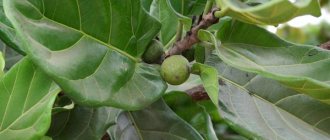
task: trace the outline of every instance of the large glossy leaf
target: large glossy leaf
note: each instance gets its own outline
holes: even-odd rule
[[[252,138],[294,140],[309,140],[313,139],[322,140],[326,140],[330,138],[330,105],[318,101],[305,95],[290,89],[273,80],[267,79],[255,74],[244,72],[229,66],[221,61],[216,55],[207,61],[207,63],[217,68],[220,74],[218,77],[224,81],[220,84],[219,101],[219,107],[221,115],[227,120],[230,125],[243,134]]]
[[[228,21],[226,25],[222,27],[216,36],[222,41],[222,45],[218,49],[218,54],[221,59],[230,65],[245,71],[253,72],[269,78],[274,79],[297,91],[324,102],[330,104],[330,75],[327,69],[329,67],[330,59],[330,51],[321,49],[313,46],[301,45],[293,44],[280,39],[273,34],[268,32],[264,29],[256,26],[236,21],[232,22]]]
[[[128,0],[122,1],[118,0],[98,1],[83,0],[79,1],[74,0],[58,1],[31,0],[27,1],[17,0],[5,0],[4,3],[6,14],[20,34],[21,39],[26,42],[27,53],[32,57],[34,62],[50,75],[63,89],[67,95],[77,103],[92,106],[99,106],[104,105],[117,107],[130,110],[143,108],[160,98],[164,91],[166,86],[159,73],[153,66],[146,64],[140,63],[140,57],[149,43],[159,30],[160,24],[145,12],[141,5],[139,0]]]
[[[159,35],[160,39],[161,42],[166,46],[170,45],[175,42],[176,34],[177,30],[181,30],[182,33],[182,28],[177,28],[179,26],[180,22],[185,30],[189,30],[191,27],[191,19],[176,11],[172,6],[170,2],[170,0],[154,0],[150,8],[150,11],[151,15],[158,19],[160,21],[162,25],[161,30]]]
[[[156,139],[175,140],[202,140],[202,138],[195,129],[194,129],[188,124],[180,118],[167,106],[165,102],[161,99],[150,106],[141,111],[129,112],[122,112],[118,117],[115,125],[110,128],[112,137],[116,140],[152,140]]]
[[[7,140],[13,140],[24,139],[28,140],[33,139],[40,139],[47,131],[49,127],[51,118],[51,109],[57,94],[61,90],[48,76],[43,73],[41,69],[37,68],[27,57],[17,64],[0,79],[0,125],[0,139]]]
[[[21,41],[19,41],[17,34],[15,30],[10,22],[7,18],[4,12],[3,5],[3,0],[0,0],[0,39],[7,44],[7,45],[11,47],[22,54],[25,54],[23,50],[23,46]]]
[[[246,22],[256,24],[267,24],[276,25],[280,23],[285,22],[295,17],[302,15],[309,14],[315,16],[320,16],[321,14],[319,4],[317,0],[293,0],[295,1],[287,0],[251,0],[243,2],[240,0],[216,0],[217,6],[221,8],[222,16],[230,16],[236,19]]]
[[[114,123],[115,119],[118,114],[120,110],[108,107],[92,108],[77,106],[76,105],[74,109],[58,113],[52,116],[51,126],[49,130],[47,135],[53,138],[53,140],[71,140],[75,139],[84,140],[100,140],[106,132],[110,125]]]

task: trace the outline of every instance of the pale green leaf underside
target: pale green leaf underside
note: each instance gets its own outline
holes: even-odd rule
[[[122,112],[117,118],[116,125],[112,126],[110,129],[112,137],[118,140],[154,140],[155,138],[159,139],[170,140],[201,140],[203,139],[194,128],[192,128],[189,124],[185,122],[174,113],[166,104],[163,100],[159,100],[148,107],[140,111],[130,112]]]
[[[33,139],[40,139],[47,131],[49,127],[51,119],[51,112],[52,106],[57,95],[60,91],[60,88],[45,74],[31,62],[28,58],[24,58],[9,71],[0,79],[0,139],[13,140],[24,139],[28,140]]]
[[[268,78],[274,79],[297,91],[307,95],[323,102],[330,104],[330,75],[327,68],[330,66],[330,55],[329,51],[318,48],[319,47],[292,44],[282,40],[274,35],[259,27],[239,22],[229,22],[219,30],[218,37],[222,42],[222,46],[218,48],[218,54],[221,59],[232,66],[240,69],[246,71],[257,73]]]
[[[27,53],[32,57],[33,61],[51,76],[76,103],[92,106],[99,106],[104,105],[122,108],[130,110],[135,109],[139,109],[150,104],[160,98],[167,86],[160,76],[159,72],[153,66],[145,64],[138,63],[139,58],[144,51],[146,47],[159,30],[160,24],[146,13],[140,5],[140,1],[136,0],[119,1],[117,0],[101,1],[79,0],[54,1],[36,0],[23,1],[19,0],[4,0],[6,14],[9,18],[19,33],[21,38],[26,42]]]
[[[238,131],[247,136],[256,138],[261,137],[262,139],[297,140],[309,140],[313,139],[322,140],[326,140],[330,138],[330,105],[318,101],[303,94],[287,88],[276,81],[264,78],[251,73],[243,72],[237,69],[231,67],[224,63],[216,56],[206,62],[209,64],[217,68],[220,74],[220,79],[224,80],[220,85],[219,102],[220,106],[219,107],[221,115]]]
[[[217,107],[218,103],[218,95],[219,87],[217,75],[218,75],[217,70],[212,67],[199,63],[194,63],[192,67],[192,71],[198,71],[198,72],[203,84],[203,86],[205,89],[208,95],[212,101]]]
[[[217,6],[221,8],[224,16],[230,16],[236,19],[246,22],[256,24],[267,24],[276,25],[288,21],[293,18],[302,15],[309,14],[315,16],[320,16],[321,14],[319,4],[317,0],[298,0],[294,2],[290,2],[289,0],[271,0],[261,1],[259,5],[255,6],[251,6],[245,3],[241,2],[241,0],[216,0]]]
[[[51,126],[47,134],[53,138],[53,140],[71,140],[75,139],[80,140],[100,140],[106,132],[110,125],[114,123],[116,117],[119,111],[118,109],[111,108],[109,107],[91,108],[79,106],[75,106],[74,109],[58,113],[52,116],[52,121]]]

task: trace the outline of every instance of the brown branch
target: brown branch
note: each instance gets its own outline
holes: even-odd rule
[[[100,139],[103,140],[111,140],[109,134],[107,133]]]
[[[321,43],[320,47],[327,50],[330,50],[330,41],[327,42],[322,44]]]
[[[204,85],[201,85],[197,86],[185,91],[194,101],[210,100],[208,99],[210,99],[208,95],[203,86]]]
[[[205,15],[198,25],[194,26],[191,30],[187,32],[186,36],[180,41],[176,42],[172,48],[164,55],[167,57],[173,55],[180,54],[186,50],[187,50],[193,47],[192,46],[200,41],[198,38],[198,31],[201,29],[206,29],[219,21],[219,18],[215,17],[214,15],[215,11],[218,11],[218,9],[213,9],[212,11]]]

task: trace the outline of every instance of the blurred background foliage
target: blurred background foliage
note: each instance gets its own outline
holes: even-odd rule
[[[283,24],[278,26],[277,29],[276,34],[284,39],[298,44],[302,44],[315,45],[317,46],[328,41],[330,41],[330,22],[329,24],[330,18],[330,4],[329,0],[320,0],[320,3],[322,7],[322,14],[326,13],[327,14],[325,18],[328,20],[321,19],[319,23],[317,24],[308,24],[304,26],[300,27],[295,27],[288,24]],[[302,21],[305,22],[311,22],[309,21]]]

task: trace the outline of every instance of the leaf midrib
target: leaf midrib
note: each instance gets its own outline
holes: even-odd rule
[[[42,17],[38,20],[41,20],[43,18],[50,21],[62,26],[70,29],[77,32],[82,34],[82,36],[84,36],[88,37],[105,46],[106,46],[111,49],[116,51],[117,52],[118,52],[123,55],[138,63],[140,60],[137,58],[132,56],[126,52],[117,48],[110,44],[108,44],[88,34],[81,30],[76,29],[72,27],[66,25],[57,21],[51,19],[47,17],[42,13],[41,12],[41,11],[32,4],[30,2],[26,2],[36,10],[41,16]],[[81,18],[80,16],[79,18]],[[32,20],[31,18],[30,20]]]
[[[322,130],[321,130],[313,125],[308,123],[291,113],[278,106],[274,105],[275,104],[263,98],[257,94],[256,93],[251,95],[263,101],[268,103],[269,104],[270,104],[278,110],[279,109],[285,112],[286,112],[291,115],[295,118],[302,122],[307,124],[307,126],[309,126],[315,129],[316,130],[318,130],[315,132],[319,132],[326,136],[330,136],[329,134]],[[218,75],[218,77],[234,85],[244,91],[248,93],[250,93],[250,91],[246,89],[237,83],[228,79],[221,75]]]
[[[293,78],[297,78],[301,79],[303,78],[306,80],[310,81],[314,83],[316,83],[320,86],[328,88],[330,88],[330,85],[323,83],[328,81],[323,81],[317,79],[311,78],[305,76],[287,75],[282,75],[281,73],[273,72],[275,73],[269,72],[267,72],[266,69],[268,67],[276,67],[289,66],[293,66],[317,63],[321,61],[323,61],[330,60],[330,56],[329,58],[316,61],[308,63],[298,64],[290,65],[286,65],[268,66],[264,66],[260,65],[254,61],[253,61],[240,53],[227,47],[224,44],[222,48],[223,48],[237,55],[239,55],[244,58],[248,61],[253,62],[253,63],[263,69],[255,68],[248,68],[248,70],[252,70],[257,72],[257,73],[265,75],[265,74],[269,74],[273,77],[274,76],[286,77],[286,78],[290,77]],[[237,64],[232,64],[234,63],[229,62],[229,64],[237,66]],[[225,59],[225,60],[227,59],[221,56],[223,55],[220,55],[221,59]],[[245,67],[241,67],[239,68],[246,69]],[[243,44],[241,43],[236,43],[239,44]],[[233,44],[235,44],[234,42]]]
[[[56,89],[51,90],[52,86],[50,86],[48,93],[35,104],[32,106],[22,114],[9,125],[5,129],[1,130],[0,134],[4,133],[6,130],[11,129],[9,128],[13,126],[11,125],[13,125],[24,116],[32,110],[34,109],[34,107],[45,102],[44,100],[52,96],[55,96],[50,93],[60,92],[59,91],[61,90],[58,88],[54,88]],[[40,119],[42,116],[39,117],[39,118]]]

